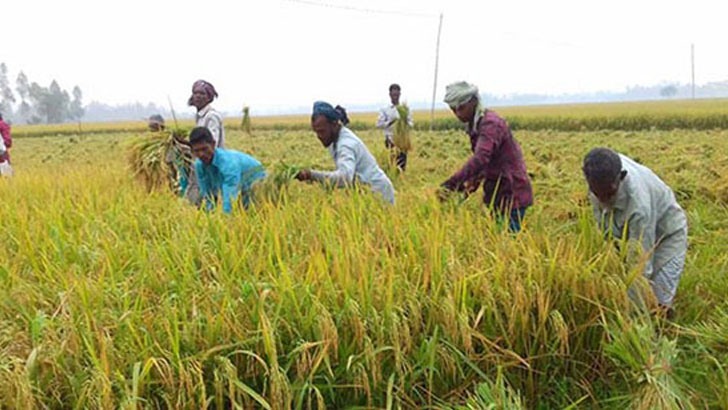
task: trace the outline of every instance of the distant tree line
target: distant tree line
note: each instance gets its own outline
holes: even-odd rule
[[[42,123],[59,123],[69,121],[79,121],[84,115],[84,108],[82,102],[82,92],[79,86],[74,86],[71,93],[61,88],[57,81],[53,80],[47,88],[35,82],[30,82],[22,70],[18,75],[15,84],[16,97],[8,79],[8,71],[5,63],[0,63],[0,111],[4,118],[8,119],[15,123],[37,124]]]
[[[172,121],[172,117],[169,110],[153,103],[148,103],[144,104],[139,102],[122,104],[115,105],[111,105],[95,101],[92,101],[85,106],[84,122],[117,121],[142,120],[154,114],[160,114],[168,121]],[[178,118],[183,118],[190,115],[182,111],[182,113],[177,113]]]

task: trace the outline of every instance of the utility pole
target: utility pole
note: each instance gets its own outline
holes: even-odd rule
[[[695,57],[694,44],[691,44],[691,64],[692,84],[692,99],[695,99]]]
[[[441,11],[439,18],[438,32],[437,36],[436,49],[435,63],[434,74],[434,80],[432,100],[431,111],[431,118],[430,131],[432,131],[434,126],[434,114],[436,94],[438,75],[439,56],[440,42],[441,33],[443,18],[443,14]]]

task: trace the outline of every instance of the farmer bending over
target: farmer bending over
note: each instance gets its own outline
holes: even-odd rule
[[[395,200],[395,193],[392,183],[380,167],[363,142],[349,129],[345,126],[349,121],[344,109],[339,106],[335,108],[326,102],[319,101],[314,103],[311,121],[312,127],[323,146],[328,149],[336,165],[336,171],[301,170],[295,178],[302,181],[317,181],[331,184],[337,187],[346,187],[361,183],[369,186],[372,191],[378,193],[387,201],[393,204]]]
[[[677,202],[673,192],[659,177],[646,167],[625,156],[606,148],[595,148],[586,155],[583,164],[583,173],[589,187],[589,195],[597,222],[606,234],[618,239],[624,238],[639,241],[644,251],[650,253],[650,257],[645,266],[644,272],[664,313],[669,317],[673,316],[672,304],[684,265],[686,255],[688,227],[685,213]]]
[[[212,210],[220,199],[222,201],[224,213],[232,212],[232,203],[240,197],[244,205],[247,209],[251,199],[252,187],[255,182],[265,177],[265,171],[260,162],[254,158],[241,152],[215,147],[215,141],[209,129],[202,127],[195,127],[190,134],[190,144],[193,155],[197,158],[195,168],[201,197],[205,202],[208,210]]]
[[[469,137],[473,154],[461,169],[441,185],[438,196],[444,200],[454,191],[463,192],[468,195],[476,191],[482,183],[485,205],[492,204],[497,220],[508,218],[510,230],[516,232],[521,230],[521,222],[527,208],[533,204],[533,195],[522,152],[518,143],[513,137],[506,121],[492,111],[484,108],[481,104],[477,86],[465,82],[456,82],[447,86],[444,100],[450,107],[457,118],[466,125],[465,131]]]

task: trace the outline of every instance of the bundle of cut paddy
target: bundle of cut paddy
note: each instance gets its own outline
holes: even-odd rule
[[[178,176],[184,171],[188,169],[192,161],[191,156],[180,141],[188,134],[183,130],[174,130],[170,132],[160,132],[141,135],[131,141],[128,148],[128,160],[131,171],[144,185],[150,191],[166,185],[176,189]]]
[[[251,134],[251,122],[249,112],[249,107],[244,105],[243,110],[243,115],[241,127],[243,131],[249,135]]]
[[[395,146],[402,152],[407,152],[412,149],[411,134],[411,128],[408,122],[409,112],[409,107],[405,104],[401,104],[396,107],[398,112],[399,116],[394,125],[394,133],[392,139]]]
[[[301,170],[302,167],[292,166],[282,162],[272,167],[272,172],[269,172],[265,179],[257,183],[254,188],[256,201],[280,202],[288,186],[295,178]]]

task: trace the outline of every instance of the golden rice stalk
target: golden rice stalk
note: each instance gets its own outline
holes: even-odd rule
[[[277,203],[281,202],[284,196],[290,182],[294,180],[296,176],[302,168],[295,166],[291,166],[283,162],[273,165],[272,172],[269,172],[265,179],[256,183],[254,189],[254,197],[257,202],[266,202]]]
[[[407,152],[412,149],[411,134],[411,128],[408,122],[409,110],[408,106],[405,104],[401,104],[397,106],[399,117],[395,124],[393,138],[393,142],[398,149],[403,152]]]
[[[170,132],[160,132],[141,135],[131,141],[128,147],[128,162],[131,171],[144,185],[150,191],[157,189],[165,185],[176,186],[177,178],[180,173],[178,168],[189,167],[193,160],[189,153],[178,140],[186,137],[187,133],[182,130],[174,130]]]

